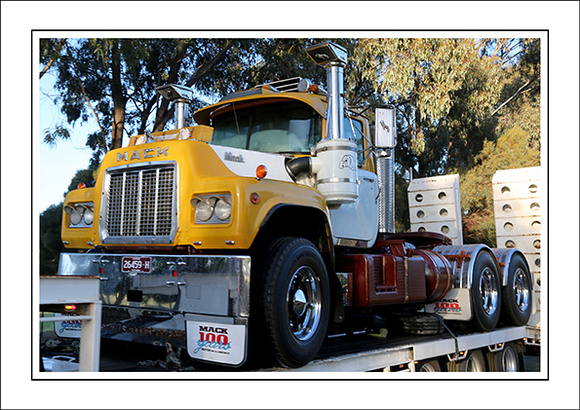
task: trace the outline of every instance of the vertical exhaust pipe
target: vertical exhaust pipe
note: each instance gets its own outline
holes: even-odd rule
[[[326,137],[330,139],[337,139],[342,138],[342,130],[344,115],[344,68],[347,62],[347,53],[344,48],[331,42],[327,42],[312,46],[305,49],[307,53],[317,65],[325,68],[327,76],[327,85],[329,97],[328,105],[327,128]]]
[[[377,152],[377,170],[379,189],[379,234],[395,233],[395,183],[394,179],[395,171],[395,160],[394,149],[396,145],[396,123],[395,108],[391,106],[384,108],[377,108],[375,114],[376,121],[375,126],[375,145]]]
[[[175,117],[176,129],[184,128],[188,125],[186,121],[188,114],[189,105],[193,100],[193,91],[190,87],[174,84],[168,84],[157,87],[156,90],[160,95],[169,101],[173,101],[175,104]]]

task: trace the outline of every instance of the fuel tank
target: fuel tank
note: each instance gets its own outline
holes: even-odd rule
[[[443,297],[453,287],[453,271],[450,264],[445,257],[429,249],[415,249],[403,240],[382,240],[377,242],[372,252],[340,255],[337,260],[337,272],[352,275],[352,289],[348,289],[348,294],[352,296],[352,306],[359,307],[389,305],[411,303],[430,303]]]

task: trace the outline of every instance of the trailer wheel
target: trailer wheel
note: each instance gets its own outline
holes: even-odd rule
[[[415,366],[415,371],[418,372],[442,372],[441,367],[437,359],[433,359],[431,360],[427,360],[418,362]]]
[[[447,367],[449,372],[486,372],[486,366],[484,356],[482,351],[478,349],[479,350],[469,351],[466,357],[460,361],[448,361]]]
[[[488,367],[490,372],[517,372],[521,371],[523,358],[521,352],[520,354],[514,342],[505,343],[504,350],[493,352],[487,352],[487,357]]]
[[[507,323],[517,326],[523,326],[528,322],[531,312],[532,306],[531,302],[532,294],[532,284],[529,271],[526,262],[520,254],[514,255],[507,273],[507,285],[503,289],[502,295],[503,299],[502,312],[502,318]]]
[[[501,285],[499,274],[493,256],[487,252],[483,252],[478,255],[474,268],[471,294],[473,302],[473,323],[478,330],[485,331],[490,331],[495,328],[499,320],[501,301]]]
[[[318,352],[325,338],[329,320],[330,302],[329,281],[325,265],[318,250],[310,241],[300,238],[280,238],[272,243],[269,249],[268,259],[265,265],[265,277],[263,297],[266,331],[272,341],[274,359],[283,366],[298,367],[308,363]]]

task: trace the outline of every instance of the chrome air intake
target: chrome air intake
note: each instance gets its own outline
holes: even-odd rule
[[[317,187],[325,197],[329,206],[355,202],[358,197],[358,180],[357,143],[343,137],[342,129],[344,122],[344,70],[347,60],[347,54],[345,49],[331,42],[327,42],[309,47],[306,51],[316,64],[325,68],[327,75],[328,99],[328,106],[326,122],[326,137],[317,144],[315,165],[317,182]]]

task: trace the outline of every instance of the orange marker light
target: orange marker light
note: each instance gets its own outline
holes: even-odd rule
[[[263,179],[267,174],[267,169],[265,165],[259,165],[256,169],[256,178],[259,180]]]
[[[82,189],[86,188],[86,185],[82,182],[81,182],[77,185],[77,189]]]

